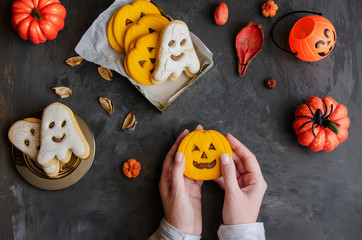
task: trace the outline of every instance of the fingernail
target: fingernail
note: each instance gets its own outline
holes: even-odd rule
[[[229,155],[225,153],[225,154],[220,155],[220,159],[222,164],[225,165],[229,164],[230,160],[230,159]]]
[[[181,162],[183,155],[183,153],[181,152],[177,152],[175,156],[175,161],[177,162]]]

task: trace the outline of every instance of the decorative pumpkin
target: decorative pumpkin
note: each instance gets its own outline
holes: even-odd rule
[[[140,20],[130,25],[125,33],[124,38],[124,46],[123,46],[127,54],[128,54],[129,45],[130,45],[133,40],[140,36],[154,32],[159,32],[169,23],[168,19],[160,15],[154,14],[148,14],[144,16],[140,19]]]
[[[141,170],[141,166],[139,162],[134,159],[129,159],[128,161],[123,164],[123,173],[124,173],[126,177],[131,178],[135,178],[139,175]]]
[[[124,63],[127,73],[136,81],[141,84],[148,85],[154,85],[151,81],[151,75],[154,69],[155,65],[156,49],[158,43],[159,35],[158,31],[153,33],[141,36],[137,40],[134,44],[134,46],[127,56]]]
[[[263,4],[262,7],[262,15],[265,17],[273,17],[275,16],[278,9],[278,5],[273,1],[271,0],[269,0]]]
[[[12,27],[16,30],[21,38],[25,40],[29,40],[36,44],[42,43],[48,40],[55,39],[58,33],[64,26],[64,20],[66,16],[66,10],[63,5],[60,4],[59,0],[39,0],[35,1],[29,0],[16,0],[12,5],[12,12],[13,16],[11,22]]]
[[[220,161],[220,155],[226,153],[232,156],[232,150],[229,143],[225,137],[217,131],[211,130],[195,130],[187,135],[182,141],[179,146],[178,151],[183,153],[185,157],[185,168],[184,175],[189,178],[196,180],[211,180],[219,178],[221,176]]]
[[[131,4],[127,4],[122,7],[116,12],[112,16],[108,23],[107,30],[107,37],[110,44],[112,48],[119,52],[124,52],[124,35],[127,29],[131,24],[136,22],[146,14],[156,14],[161,15],[159,9],[154,5],[148,1],[144,0],[136,0]]]
[[[293,127],[298,137],[298,141],[301,145],[306,146],[311,150],[316,152],[321,150],[327,152],[331,151],[335,148],[342,142],[346,140],[348,136],[348,128],[350,124],[350,121],[348,117],[348,109],[342,104],[340,104],[332,98],[328,96],[322,98],[314,97],[310,97],[304,104],[299,106],[295,112],[295,119],[293,123]]]
[[[296,53],[297,57],[304,61],[312,62],[320,60],[326,57],[332,50],[335,44],[336,40],[336,32],[334,27],[330,21],[325,18],[321,16],[316,15],[312,15],[303,18],[297,21],[292,28],[289,37],[289,44],[292,52]]]

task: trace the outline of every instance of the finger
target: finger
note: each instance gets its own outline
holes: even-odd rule
[[[182,152],[177,152],[174,159],[174,163],[172,169],[171,183],[174,188],[177,188],[183,185],[184,183],[184,179],[183,175],[185,167],[185,158]]]
[[[247,148],[237,139],[230,134],[229,133],[225,136],[229,142],[231,146],[231,147],[240,158],[243,164],[245,171],[248,172],[256,173],[261,174],[261,170],[256,158],[254,154]]]
[[[214,180],[222,189],[225,189],[225,186],[223,177],[221,177]]]
[[[242,159],[233,151],[232,150],[233,155],[232,156],[234,162],[236,166],[236,169],[239,174],[245,174],[246,172]]]
[[[183,138],[190,132],[187,129],[183,131],[176,140],[174,144],[171,148],[169,152],[167,154],[164,161],[161,176],[161,182],[165,182],[170,174],[172,168],[173,160],[177,150],[178,146]]]
[[[234,191],[237,189],[239,189],[238,186],[235,169],[235,166],[229,154],[223,154],[220,156],[221,164],[221,169],[224,181],[224,188],[226,192],[230,191]]]
[[[194,129],[197,130],[203,130],[203,127],[200,125],[199,125]]]

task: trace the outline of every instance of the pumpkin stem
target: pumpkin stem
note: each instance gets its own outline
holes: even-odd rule
[[[334,132],[338,134],[339,130],[338,129],[335,125],[331,120],[330,121],[328,117],[327,120],[327,124],[326,124],[328,128],[329,128]]]
[[[37,17],[38,17],[41,21],[42,17],[40,14],[39,10],[36,8],[32,10],[31,15],[35,20]]]

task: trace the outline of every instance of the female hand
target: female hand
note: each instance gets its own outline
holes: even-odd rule
[[[267,185],[263,177],[260,167],[254,154],[249,151],[242,143],[230,134],[227,134],[226,137],[230,144],[233,151],[233,159],[227,154],[222,154],[220,158],[221,162],[222,177],[215,180],[225,191],[225,196],[222,215],[223,215],[223,221],[225,225],[232,225],[256,222],[262,201]]]
[[[159,185],[161,198],[167,222],[181,231],[187,234],[200,236],[202,231],[201,200],[201,188],[203,181],[198,180],[198,181],[187,178],[183,175],[185,167],[185,156],[180,152],[176,152],[181,140],[190,132],[186,129],[178,138],[166,156],[164,162],[160,181]],[[199,125],[196,129],[203,129]]]

